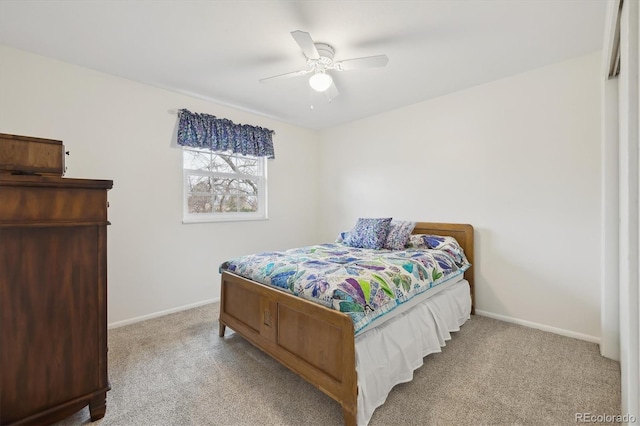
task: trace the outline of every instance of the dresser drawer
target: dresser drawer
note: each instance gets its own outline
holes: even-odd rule
[[[107,224],[107,192],[112,186],[112,181],[102,180],[89,180],[31,176],[13,176],[0,174],[0,226],[13,226],[17,225],[38,226],[49,225],[60,226],[98,224]]]
[[[103,190],[56,188],[32,188],[4,187],[0,192],[0,220],[3,224],[32,222],[107,222],[107,192]]]

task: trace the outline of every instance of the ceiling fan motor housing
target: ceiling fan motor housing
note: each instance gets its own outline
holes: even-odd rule
[[[333,47],[327,44],[323,43],[314,43],[319,55],[319,59],[308,59],[308,65],[316,69],[316,71],[323,71],[331,68],[333,61],[334,55],[334,51]]]

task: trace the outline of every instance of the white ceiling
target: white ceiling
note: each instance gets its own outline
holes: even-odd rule
[[[515,0],[335,1],[208,1],[30,0],[26,1],[0,0],[0,43],[119,76],[222,103],[312,129],[322,129],[404,106],[601,49],[603,40],[606,0]],[[387,67],[333,74],[340,94],[330,104],[322,94],[313,94],[305,77],[260,84],[259,79],[305,68],[304,56],[289,33],[294,30],[308,31],[316,42],[328,43],[334,47],[336,60],[384,54],[390,58]]]

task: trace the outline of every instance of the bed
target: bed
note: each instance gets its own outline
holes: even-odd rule
[[[390,387],[381,399],[378,395],[373,401],[363,401],[362,389],[366,389],[365,383],[359,381],[356,356],[356,339],[361,350],[364,337],[370,342],[387,333],[393,333],[394,321],[404,320],[400,318],[390,320],[379,326],[371,327],[357,334],[354,325],[354,320],[350,315],[243,277],[227,270],[221,270],[221,290],[219,328],[220,337],[224,336],[227,326],[260,349],[277,360],[339,403],[342,408],[345,425],[349,426],[366,424],[375,408],[383,402]],[[471,265],[451,286],[425,301],[407,309],[400,316],[405,317],[420,309],[434,309],[423,305],[432,300],[442,303],[449,303],[448,294],[466,293],[470,306],[457,309],[460,326],[474,311],[474,273]],[[464,252],[469,263],[473,265],[474,253],[474,242],[473,227],[467,224],[417,222],[412,234],[427,234],[454,237]],[[434,337],[443,347],[446,336]],[[407,377],[398,377],[395,383],[411,380]],[[449,331],[456,331],[456,325],[452,324]],[[420,365],[411,365],[411,372]],[[365,374],[361,373],[361,380],[365,380]]]

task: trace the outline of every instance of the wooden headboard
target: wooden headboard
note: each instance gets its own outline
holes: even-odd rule
[[[465,279],[469,282],[471,295],[472,304],[471,313],[475,315],[475,301],[474,278],[474,231],[472,225],[466,224],[437,223],[423,222],[418,222],[413,230],[413,234],[428,234],[454,237],[462,247],[468,260],[472,265],[464,274]]]

